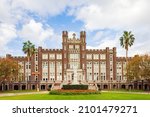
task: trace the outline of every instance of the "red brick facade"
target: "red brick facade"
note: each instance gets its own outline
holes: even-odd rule
[[[128,88],[129,85],[126,82],[126,78],[124,74],[125,70],[124,71],[125,61],[125,57],[117,57],[117,52],[115,47],[110,49],[111,48],[106,47],[106,49],[87,49],[86,46],[86,32],[81,30],[80,34],[80,38],[76,38],[76,36],[74,33],[72,38],[68,38],[68,32],[63,30],[62,35],[62,49],[43,49],[42,47],[38,47],[37,51],[31,59],[30,64],[30,76],[27,81],[27,74],[26,76],[27,58],[25,57],[14,57],[10,55],[5,56],[9,58],[16,60],[20,64],[22,65],[22,77],[20,81],[17,80],[12,82],[10,85],[9,83],[7,89],[25,89],[26,85],[27,82],[28,85],[28,89],[35,89],[39,88],[41,90],[45,90],[49,88],[55,89],[59,89],[61,88],[63,84],[75,84],[72,82],[76,82],[78,84],[87,84],[89,85],[89,89],[109,89],[124,88]]]

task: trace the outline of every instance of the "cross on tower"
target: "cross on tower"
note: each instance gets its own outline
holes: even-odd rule
[[[73,36],[74,39],[76,35],[75,33],[72,34]]]

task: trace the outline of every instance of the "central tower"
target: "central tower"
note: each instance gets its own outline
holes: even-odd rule
[[[73,35],[72,38],[68,38],[68,33],[67,31],[63,31],[62,37],[63,43],[62,42],[63,52],[63,59],[64,67],[63,65],[64,79],[66,81],[68,81],[73,84],[77,84],[81,81],[86,80],[85,77],[85,62],[86,56],[85,58],[86,52],[85,54],[86,50],[86,44],[85,39],[86,41],[86,35],[85,31],[81,31],[80,34],[80,38],[77,38],[75,33],[71,34]]]

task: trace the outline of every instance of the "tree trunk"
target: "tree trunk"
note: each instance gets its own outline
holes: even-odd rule
[[[126,78],[128,81],[128,73],[127,69],[128,61],[128,49],[126,49]]]

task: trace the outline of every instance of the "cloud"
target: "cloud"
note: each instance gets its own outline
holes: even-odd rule
[[[42,46],[43,44],[44,46],[44,41],[51,38],[54,34],[54,32],[52,28],[50,27],[45,27],[42,23],[38,22],[36,22],[36,21],[32,19],[33,20],[31,20],[26,24],[23,25],[21,30],[19,32],[19,37],[24,40],[26,41],[29,40],[33,42],[34,44]]]
[[[61,0],[58,2],[55,1],[57,0],[14,0],[13,3],[14,6],[21,7],[25,10],[33,12],[38,14],[42,16],[46,16],[50,15],[51,16],[55,16],[61,13],[65,10],[66,6],[66,5],[68,2],[68,0]]]
[[[57,30],[50,26],[45,24],[45,22],[47,23],[50,18],[57,16],[59,19],[59,15],[61,15],[61,19],[59,20],[64,20],[62,15],[69,15],[73,18],[73,22],[81,21],[83,24],[80,29],[84,29],[87,31],[87,42],[89,48],[100,48],[111,47],[116,46],[119,54],[119,55],[123,55],[124,51],[125,50],[120,47],[118,38],[122,35],[123,30],[131,30],[136,38],[134,45],[129,49],[129,55],[133,55],[137,53],[142,53],[149,52],[150,48],[149,44],[150,42],[150,36],[149,32],[150,28],[150,17],[149,13],[150,9],[150,0],[110,0],[112,1],[104,0],[83,0],[85,1],[77,0],[72,0],[70,3],[70,0],[60,0],[59,2],[55,0],[0,0],[1,4],[0,5],[0,45],[5,49],[0,48],[2,52],[6,51],[10,52],[9,48],[7,44],[14,40],[15,38],[19,37],[23,41],[30,40],[37,45],[41,45],[45,47],[50,47],[47,42],[51,39],[50,43],[54,42],[56,45],[56,48],[61,43],[60,41],[61,37],[59,33],[56,33]],[[71,29],[71,33],[74,33],[73,29]],[[76,34],[79,34],[79,30]],[[55,40],[58,42],[56,44]],[[68,34],[72,37],[72,35]],[[79,37],[78,35],[75,37]],[[91,35],[90,38],[88,36]]]
[[[114,0],[107,2],[103,1],[105,0],[96,1],[96,0],[88,3],[92,3],[79,8],[76,11],[75,9],[73,13],[72,11],[72,15],[76,17],[76,20],[80,20],[84,22],[85,26],[85,28],[89,30],[93,30],[109,28],[121,29],[124,28],[134,28],[135,26],[139,26],[143,25],[143,21],[145,24],[149,24],[150,21],[147,19],[150,19],[150,16],[148,16],[148,12],[150,5],[148,0]],[[71,16],[71,13],[70,14]]]
[[[7,48],[7,44],[15,38],[17,37],[16,29],[14,25],[4,23],[0,23],[0,49],[1,53],[0,51],[1,55],[5,54],[9,51],[11,51]]]
[[[125,55],[125,50],[119,46],[119,37],[122,36],[124,30],[131,30],[132,32],[135,36],[136,37],[134,45],[130,48],[129,52],[129,56],[134,56],[132,55],[138,54],[149,53],[150,47],[147,43],[150,43],[150,36],[149,32],[150,28],[150,17],[149,13],[150,9],[150,1],[148,0],[113,0],[109,1],[103,0],[95,0],[91,1],[87,1],[87,3],[82,6],[72,10],[67,14],[73,16],[74,16],[76,20],[81,20],[84,24],[85,29],[90,33],[95,31],[98,33],[94,34],[92,40],[98,45],[96,46],[91,43],[88,46],[88,48],[98,48],[113,47],[111,46],[117,47],[118,55],[121,56]],[[116,30],[115,34],[110,33],[106,34],[107,30]],[[103,31],[100,30],[105,30]]]
[[[96,44],[92,44],[91,46],[90,42],[87,46],[88,49],[106,49],[104,48],[109,47],[111,50],[113,47],[117,47],[119,44],[119,40],[118,42],[119,38],[118,35],[115,34],[108,30],[102,30],[104,31],[99,31],[95,33],[95,36],[94,34],[92,41],[93,39],[94,43],[95,41],[97,46],[93,46]]]

